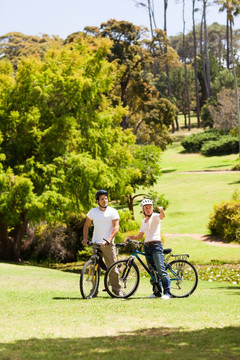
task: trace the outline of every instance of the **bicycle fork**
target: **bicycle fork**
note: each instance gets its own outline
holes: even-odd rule
[[[127,281],[132,265],[133,261],[134,263],[134,258],[132,257],[130,258],[129,258],[126,265],[123,270],[122,274],[120,278],[122,281],[124,285],[124,288],[126,288],[126,285]]]

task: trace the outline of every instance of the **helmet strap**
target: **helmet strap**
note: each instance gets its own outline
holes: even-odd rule
[[[145,216],[150,218],[152,216],[152,212],[150,215],[147,215],[143,210],[143,213]]]
[[[98,202],[99,207],[106,209],[108,206],[109,205],[105,206],[101,206]]]

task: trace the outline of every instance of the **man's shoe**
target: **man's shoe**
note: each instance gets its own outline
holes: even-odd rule
[[[173,297],[169,294],[164,294],[162,297],[162,299],[168,300],[172,298]]]
[[[148,298],[153,298],[151,299],[155,298],[159,298],[161,297],[154,294],[150,294],[152,295],[148,296]]]

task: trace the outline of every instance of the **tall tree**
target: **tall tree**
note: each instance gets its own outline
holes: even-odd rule
[[[189,91],[189,87],[187,73],[186,55],[185,46],[185,0],[183,0],[182,21],[183,19],[183,35],[182,33],[183,39],[183,44],[184,62],[184,69],[185,77],[186,95],[187,99],[188,115],[188,130],[191,130],[191,124],[190,107],[190,102]]]
[[[197,46],[196,39],[195,20],[195,10],[196,12],[195,5],[195,0],[192,0],[192,12],[193,30],[193,34],[194,52],[194,66],[195,84],[196,102],[197,123],[197,125],[198,129],[200,126],[200,108],[199,93],[198,80],[197,61]]]
[[[120,125],[122,116],[125,111],[120,105],[114,107],[108,95],[117,79],[117,65],[105,60],[112,43],[107,39],[92,39],[88,41],[83,39],[62,48],[51,49],[45,55],[44,60],[34,57],[23,59],[19,64],[16,73],[5,59],[0,61],[0,153],[0,258],[7,260],[18,260],[23,237],[29,222],[58,220],[63,221],[72,213],[78,213],[87,209],[93,204],[96,188],[107,187],[115,197],[131,192],[130,183],[133,177],[141,176],[141,172],[130,165],[133,159],[131,149],[135,139],[130,131],[122,132]]]
[[[203,18],[204,37],[204,43],[205,57],[206,71],[206,75],[207,89],[206,87],[207,93],[207,95],[208,99],[211,95],[210,80],[210,70],[209,53],[208,42],[207,23],[207,18],[206,14],[207,4],[207,0],[203,0],[203,15],[202,20]]]

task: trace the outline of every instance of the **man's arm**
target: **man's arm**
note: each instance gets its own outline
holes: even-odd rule
[[[84,225],[83,232],[83,238],[82,243],[85,247],[87,245],[88,239],[87,237],[88,235],[89,228],[91,224],[92,220],[87,217]]]
[[[116,219],[112,220],[112,231],[108,239],[106,239],[110,242],[112,242],[113,239],[119,230],[119,219]],[[104,246],[108,243],[105,241],[104,241],[102,242],[102,246]]]

